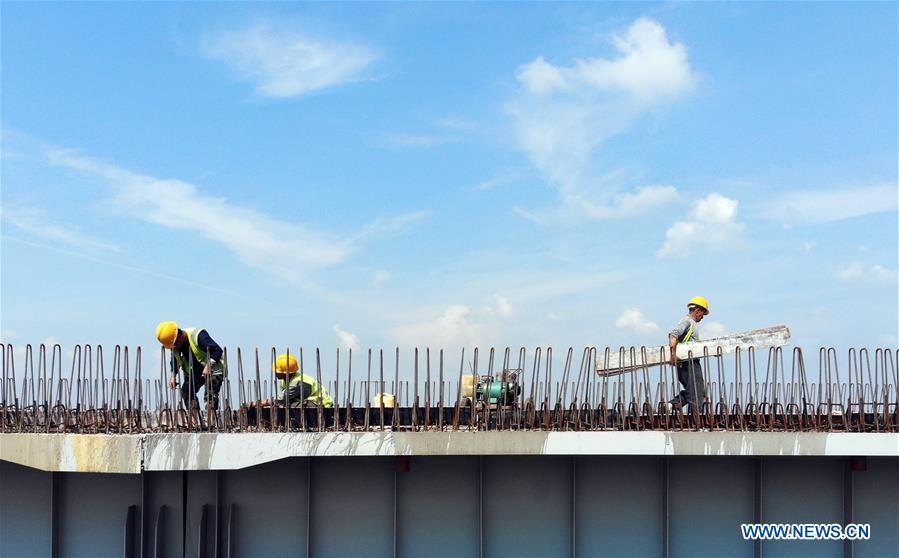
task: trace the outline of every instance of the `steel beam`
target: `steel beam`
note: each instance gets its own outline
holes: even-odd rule
[[[664,558],[669,558],[669,546],[670,515],[669,510],[670,504],[669,500],[670,496],[670,489],[669,485],[670,477],[670,470],[669,458],[661,458],[661,485],[662,489],[661,506],[661,556]]]
[[[50,522],[51,544],[51,554],[52,558],[59,558],[60,554],[60,500],[59,495],[61,487],[62,478],[60,473],[50,473]]]
[[[843,525],[847,525],[854,522],[853,495],[854,484],[853,483],[853,458],[847,458],[845,461],[845,467],[843,479]],[[854,552],[853,541],[849,539],[844,540],[843,553],[844,558],[853,558]]]
[[[758,524],[762,523],[763,519],[763,459],[756,458],[754,465],[754,489],[753,516],[754,522]],[[754,558],[762,558],[762,540],[758,539],[754,541]]]

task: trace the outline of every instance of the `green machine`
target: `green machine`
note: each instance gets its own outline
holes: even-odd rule
[[[494,406],[498,405],[509,406],[514,404],[521,393],[521,387],[518,382],[521,371],[520,369],[505,369],[499,376],[479,375],[467,375],[462,377],[462,397],[472,402]]]

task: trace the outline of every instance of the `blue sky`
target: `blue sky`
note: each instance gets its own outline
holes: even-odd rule
[[[895,3],[493,4],[95,4],[3,3],[2,31],[2,334],[4,343],[92,343],[155,346],[154,331],[159,320],[206,327],[217,340],[231,347],[547,346],[659,344],[696,293],[710,298],[713,313],[702,325],[704,337],[783,323],[802,347],[897,346],[897,8]]]

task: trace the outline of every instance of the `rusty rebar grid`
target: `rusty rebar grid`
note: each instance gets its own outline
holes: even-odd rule
[[[2,380],[0,391],[0,433],[30,433],[255,432],[392,431],[419,432],[465,430],[639,431],[646,430],[899,432],[899,348],[851,348],[842,356],[833,348],[818,349],[816,374],[808,372],[806,353],[800,348],[740,349],[731,354],[706,349],[698,356],[707,393],[704,400],[688,407],[673,402],[680,388],[673,365],[646,364],[658,361],[659,346],[555,351],[550,347],[461,350],[458,374],[450,367],[454,357],[441,349],[369,350],[362,358],[366,374],[353,376],[354,353],[338,349],[329,368],[324,351],[314,350],[314,378],[333,396],[334,406],[326,408],[307,401],[277,400],[278,384],[272,370],[277,350],[226,350],[225,367],[217,406],[205,397],[188,405],[169,381],[171,352],[161,349],[158,378],[143,374],[141,349],[116,345],[111,352],[98,345],[77,345],[67,352],[60,345],[15,347],[1,344]],[[597,375],[596,368],[615,354],[638,365],[616,375]],[[297,355],[302,367],[304,349],[285,351]],[[391,407],[384,394],[395,396]],[[276,404],[261,406],[266,398]]]

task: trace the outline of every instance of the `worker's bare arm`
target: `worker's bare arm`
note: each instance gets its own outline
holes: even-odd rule
[[[678,338],[672,335],[669,335],[669,343],[670,355],[669,360],[672,365],[676,365],[677,363],[676,349],[678,342]]]
[[[286,405],[288,400],[295,403],[301,400],[305,400],[312,396],[312,388],[304,382],[296,382],[288,387],[286,391],[284,389],[280,390],[274,400],[280,405]],[[263,399],[258,403],[262,407],[270,406],[274,403],[272,399]]]
[[[172,373],[169,380],[169,385],[172,389],[176,388],[179,382],[178,381],[179,365],[173,355],[171,361],[171,369]]]

